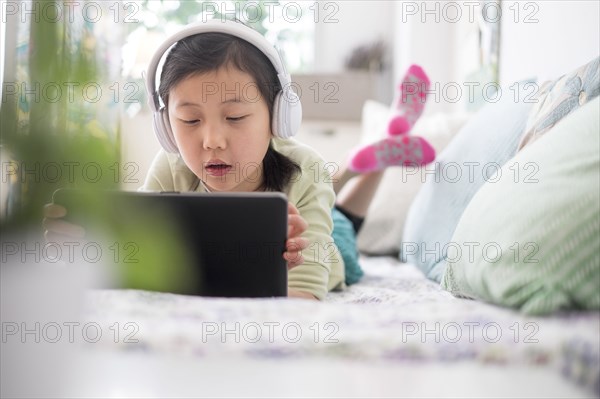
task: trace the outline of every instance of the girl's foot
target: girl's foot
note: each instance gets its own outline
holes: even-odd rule
[[[395,115],[391,117],[388,126],[388,134],[392,136],[400,135],[410,131],[422,113],[425,105],[426,96],[430,86],[430,82],[427,76],[421,67],[417,65],[412,65],[408,70],[404,78],[399,87],[396,99],[394,100],[393,111]]]
[[[349,169],[354,172],[361,173],[371,172],[381,170],[391,166],[416,166],[428,164],[435,159],[435,151],[431,145],[422,137],[414,136],[402,136],[398,137],[389,137],[375,143],[360,148],[354,152],[350,159],[349,165]]]

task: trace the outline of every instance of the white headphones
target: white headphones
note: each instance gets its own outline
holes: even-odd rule
[[[188,25],[168,38],[160,45],[149,63],[146,79],[146,87],[149,97],[148,102],[153,114],[153,125],[155,133],[161,145],[166,151],[175,153],[179,152],[170,126],[167,109],[160,106],[160,99],[156,83],[156,78],[158,66],[166,51],[178,41],[190,36],[211,32],[225,33],[242,39],[253,45],[267,57],[275,68],[282,90],[276,95],[273,108],[272,121],[272,133],[276,136],[282,138],[290,138],[296,134],[300,125],[302,117],[302,109],[299,97],[291,88],[291,78],[285,69],[281,54],[261,34],[239,22],[224,20],[212,20],[207,22],[195,23]]]

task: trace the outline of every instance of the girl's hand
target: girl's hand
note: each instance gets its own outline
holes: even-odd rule
[[[307,239],[300,237],[301,234],[307,229],[308,225],[306,221],[302,217],[296,207],[292,204],[288,202],[288,238],[286,242],[286,252],[283,254],[284,258],[288,263],[288,270],[303,263],[304,261],[301,251],[307,248],[309,243]]]
[[[47,242],[62,242],[65,238],[78,239],[84,238],[86,233],[84,228],[80,226],[67,222],[61,219],[67,214],[67,210],[63,206],[51,203],[44,206],[44,218],[42,224],[45,230],[44,235]]]

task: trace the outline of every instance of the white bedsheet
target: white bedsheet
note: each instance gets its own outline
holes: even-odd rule
[[[400,263],[395,259],[370,257],[361,259],[365,275],[361,282],[342,292],[330,293],[324,302],[287,299],[223,299],[192,297],[133,290],[96,290],[86,294],[82,324],[94,327],[88,332],[101,331],[103,335],[92,343],[85,341],[77,352],[65,357],[69,364],[60,392],[68,396],[241,396],[278,397],[301,396],[466,397],[594,397],[598,395],[600,330],[599,312],[576,312],[545,318],[524,316],[514,311],[474,301],[455,298],[424,277],[414,266]]]

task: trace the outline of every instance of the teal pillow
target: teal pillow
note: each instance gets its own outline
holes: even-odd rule
[[[441,286],[457,296],[481,299],[496,304],[517,308],[528,314],[546,314],[565,309],[600,309],[600,99],[598,97],[570,114],[535,142],[527,146],[500,170],[497,183],[486,183],[472,200],[462,216],[451,241],[454,247],[447,255],[447,269]]]
[[[349,285],[357,283],[364,274],[358,261],[359,259],[359,255],[356,243],[356,234],[353,226],[350,220],[339,211],[335,207],[332,211],[333,227],[332,237],[342,256],[345,268],[345,283]]]
[[[474,195],[490,176],[515,154],[532,104],[524,101],[528,95],[523,84],[514,86],[520,87],[523,92],[516,92],[507,87],[502,90],[498,102],[487,104],[466,124],[433,163],[422,168],[421,173],[426,179],[419,192],[411,204],[400,245],[400,260],[417,265],[429,279],[439,282],[444,272],[447,245],[464,210]],[[425,174],[425,170],[433,172]]]

